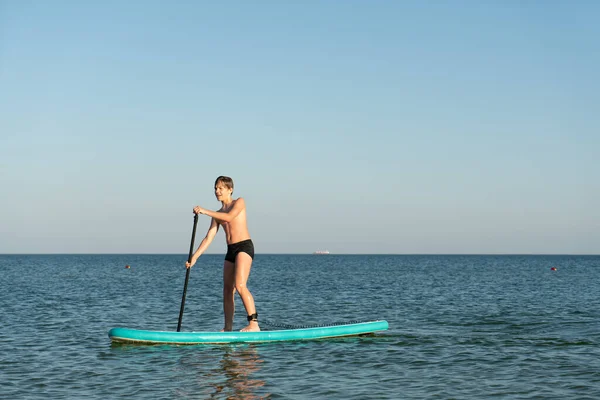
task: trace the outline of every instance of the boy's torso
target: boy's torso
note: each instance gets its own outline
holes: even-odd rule
[[[233,220],[229,222],[221,221],[217,221],[223,228],[225,232],[227,244],[231,244],[239,242],[245,240],[250,239],[246,221],[246,211],[244,207],[240,212]],[[235,204],[238,200],[234,200],[233,202],[226,207],[222,207],[218,212],[228,212]]]

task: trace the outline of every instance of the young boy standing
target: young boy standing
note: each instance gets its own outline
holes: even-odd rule
[[[221,225],[226,233],[227,251],[225,258],[223,272],[223,305],[225,321],[223,331],[232,331],[235,304],[234,299],[235,291],[239,293],[248,316],[248,325],[240,331],[260,331],[253,297],[246,285],[249,276],[254,254],[254,247],[247,226],[245,202],[243,198],[233,199],[232,195],[234,186],[231,177],[220,176],[216,179],[214,189],[217,200],[221,202],[222,206],[218,211],[211,211],[198,206],[194,207],[193,212],[211,217],[211,223],[206,235],[193,255],[191,262],[186,262],[186,267],[191,268],[212,242]]]

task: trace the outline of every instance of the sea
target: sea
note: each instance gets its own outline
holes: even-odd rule
[[[19,255],[0,255],[0,399],[465,399],[600,399],[600,256],[552,255],[312,255],[256,254],[248,285],[254,296],[263,330],[278,329],[266,323],[304,326],[387,319],[390,329],[372,336],[258,344],[206,345],[137,345],[111,344],[107,334],[112,327],[176,331],[185,279],[185,254]],[[203,255],[191,270],[182,323],[183,331],[215,331],[222,328],[222,255]],[[246,324],[244,307],[237,297],[234,329],[240,329]]]

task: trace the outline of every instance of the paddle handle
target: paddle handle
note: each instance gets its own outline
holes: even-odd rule
[[[190,273],[191,268],[186,268],[186,273],[184,286],[179,317],[178,321],[177,332],[180,332],[185,304],[186,295],[187,289]],[[198,214],[194,214],[194,221],[192,234],[191,241],[188,258],[188,262],[191,263],[193,255],[194,249],[194,243],[196,234],[196,230],[198,219]]]

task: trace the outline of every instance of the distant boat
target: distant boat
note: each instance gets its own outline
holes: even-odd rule
[[[327,250],[318,250],[312,253],[315,255],[326,255],[331,253]]]

